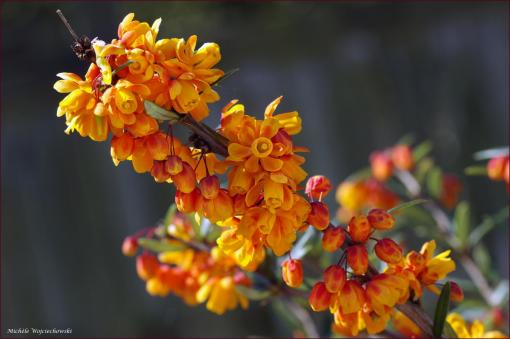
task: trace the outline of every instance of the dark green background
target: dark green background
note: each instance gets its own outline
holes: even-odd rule
[[[156,185],[150,176],[135,174],[128,163],[115,168],[109,156],[109,145],[63,134],[65,121],[54,116],[61,96],[52,89],[56,73],[67,71],[83,74],[87,67],[76,60],[69,48],[70,37],[54,12],[60,7],[79,33],[108,40],[115,37],[118,23],[129,11],[145,22],[163,18],[159,37],[185,37],[197,33],[200,42],[214,41],[221,44],[223,59],[220,65],[225,70],[238,67],[242,70],[224,83],[219,90],[222,99],[213,112],[233,98],[241,98],[250,113],[261,115],[266,105],[277,96],[285,95],[281,110],[299,110],[304,128],[296,143],[312,148],[305,168],[311,172],[328,175],[336,185],[351,172],[365,165],[371,150],[389,146],[409,131],[419,139],[429,138],[436,145],[435,154],[445,169],[459,172],[472,162],[473,151],[508,143],[508,9],[506,3],[355,3],[213,3],[201,2],[169,3],[103,2],[39,3],[7,2],[2,9],[2,336],[8,327],[72,328],[75,336],[194,336],[291,335],[268,308],[252,305],[249,312],[233,312],[221,318],[207,312],[203,306],[188,309],[178,298],[150,298],[135,273],[134,260],[122,256],[119,249],[124,236],[155,222],[174,198],[171,185]],[[480,178],[467,178],[464,196],[472,202],[476,214],[495,212],[508,201],[503,185]],[[495,265],[503,276],[508,278],[508,236],[501,228],[489,238]],[[213,113],[211,121],[216,125],[218,116]],[[320,331],[327,331],[327,322]]]

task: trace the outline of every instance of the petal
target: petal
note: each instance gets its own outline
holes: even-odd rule
[[[244,166],[247,171],[251,173],[254,173],[260,170],[259,162],[259,157],[258,159],[255,155],[251,155],[247,161],[245,162]],[[251,153],[251,148],[250,151]]]
[[[242,161],[243,160],[251,154],[251,148],[248,147],[237,143],[230,143],[228,147],[228,154],[229,152],[228,160],[238,161]]]
[[[280,102],[283,97],[284,96],[281,96],[277,98],[267,106],[264,114],[265,118],[272,117],[273,112],[275,111]]]
[[[283,166],[283,162],[282,160],[273,158],[269,156],[269,157],[264,158],[260,158],[262,166],[266,171],[273,172],[279,171],[282,167]]]

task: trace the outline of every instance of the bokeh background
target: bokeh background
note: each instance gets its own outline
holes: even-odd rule
[[[2,336],[8,328],[72,328],[74,336],[204,336],[291,335],[288,329],[276,320],[270,307],[252,304],[248,312],[237,311],[221,317],[208,313],[204,307],[187,308],[178,298],[153,298],[146,294],[143,282],[136,277],[134,261],[121,255],[120,246],[124,236],[156,222],[174,198],[171,186],[155,184],[149,175],[137,175],[128,163],[116,168],[109,157],[109,145],[63,134],[65,123],[55,115],[61,95],[52,89],[56,73],[65,71],[83,74],[87,66],[78,62],[69,48],[71,38],[54,11],[60,7],[78,33],[109,40],[115,36],[118,23],[130,11],[146,22],[163,17],[160,36],[185,37],[197,33],[200,42],[218,41],[223,53],[222,69],[241,68],[237,74],[225,81],[219,89],[222,99],[213,112],[233,98],[240,98],[251,112],[261,114],[268,103],[281,94],[285,97],[280,111],[299,110],[305,126],[296,143],[311,147],[306,166],[308,172],[325,174],[337,184],[351,172],[367,164],[368,154],[374,149],[390,146],[406,133],[413,133],[418,140],[429,139],[436,145],[434,154],[445,169],[461,173],[464,167],[473,163],[472,152],[508,143],[508,6],[506,2],[404,3],[341,3],[283,2],[250,4],[209,2],[77,2],[55,3],[3,2],[2,7],[2,65],[1,108],[2,199],[1,276]],[[508,202],[503,185],[477,177],[465,178],[464,198],[471,200],[476,215],[495,212]],[[502,277],[508,277],[508,234],[504,226],[487,238],[495,266]]]

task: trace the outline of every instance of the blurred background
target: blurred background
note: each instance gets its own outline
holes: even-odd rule
[[[220,317],[207,312],[203,306],[188,308],[174,296],[163,299],[150,297],[135,272],[135,261],[121,255],[120,246],[124,237],[159,220],[173,200],[172,186],[155,184],[149,175],[136,175],[128,162],[116,168],[111,161],[108,143],[95,143],[76,134],[64,135],[65,121],[56,117],[56,108],[63,97],[52,89],[56,74],[63,71],[84,74],[87,66],[77,61],[69,46],[72,39],[54,12],[60,7],[78,33],[107,40],[115,37],[118,24],[128,12],[135,12],[137,19],[151,22],[160,16],[163,20],[159,37],[186,37],[197,33],[200,42],[219,42],[223,57],[220,68],[241,70],[220,85],[221,101],[213,107],[213,113],[233,98],[240,98],[250,112],[261,116],[266,105],[280,94],[285,96],[279,111],[299,110],[305,127],[295,143],[312,148],[305,167],[310,173],[327,175],[336,185],[359,167],[367,166],[369,152],[393,145],[403,134],[412,133],[417,140],[430,139],[435,145],[434,155],[446,170],[460,173],[473,162],[473,151],[508,144],[508,3],[401,3],[397,4],[284,2],[251,4],[206,2],[93,2],[39,3],[3,2],[2,7],[2,64],[1,108],[2,196],[1,277],[2,335],[9,328],[73,328],[73,336],[129,337],[138,336],[289,336],[291,332],[274,318],[272,308],[251,303],[250,310],[232,312]],[[504,186],[481,177],[465,177],[464,197],[472,202],[475,215],[496,212],[508,202]],[[490,245],[493,263],[502,277],[508,277],[508,234],[505,226],[485,239]],[[212,113],[211,123],[216,124],[219,118]]]

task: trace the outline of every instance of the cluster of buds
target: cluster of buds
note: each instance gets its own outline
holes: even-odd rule
[[[251,286],[251,281],[240,269],[235,263],[233,259],[225,255],[217,246],[203,248],[195,248],[192,244],[195,240],[195,236],[189,220],[184,214],[176,213],[170,224],[163,228],[163,235],[157,240],[164,244],[182,245],[178,250],[162,252],[157,255],[145,251],[136,257],[136,268],[139,278],[146,282],[146,291],[153,296],[164,297],[171,293],[179,297],[188,305],[194,305],[206,302],[207,309],[217,314],[222,314],[227,311],[234,309],[239,305],[243,308],[248,308],[248,299],[236,290],[236,286],[242,285],[247,287]],[[130,256],[135,255],[139,247],[137,243],[140,235],[127,237],[124,242],[122,248],[124,254]],[[154,236],[154,230],[150,230],[148,236]]]
[[[413,155],[410,146],[403,144],[384,150],[385,151],[375,151],[370,156],[370,160],[372,175],[377,181],[387,181],[392,176],[394,168],[407,171],[413,169],[414,163]]]
[[[346,228],[330,225],[323,233],[323,250],[331,252],[344,248],[343,252],[338,263],[327,267],[324,272],[323,279],[314,285],[309,296],[311,309],[318,312],[328,310],[334,315],[333,330],[338,333],[351,336],[357,335],[360,330],[366,329],[369,334],[379,333],[385,329],[395,310],[395,306],[406,302],[410,299],[421,298],[423,286],[438,293],[438,289],[435,285],[437,281],[445,278],[447,274],[455,269],[455,263],[448,257],[449,250],[434,257],[435,241],[427,242],[420,252],[413,251],[404,257],[403,248],[390,238],[377,239],[372,236],[375,231],[386,231],[394,228],[395,218],[383,209],[373,209],[366,215],[359,215],[352,217]],[[380,274],[370,265],[368,244],[372,239],[375,243],[373,250],[377,258],[386,264],[386,270]],[[462,291],[457,284],[452,283],[452,300],[458,301],[462,300]],[[288,275],[284,279],[290,287],[290,282],[300,280],[296,278],[289,278],[291,271],[299,275],[302,270],[298,269],[282,271]],[[293,267],[299,267],[299,264],[293,263]]]
[[[387,210],[397,205],[400,200],[397,194],[396,194],[386,187],[383,183],[372,178],[369,179],[356,181],[343,181],[338,187],[336,193],[336,199],[340,207],[337,212],[337,219],[343,222],[348,221],[352,215],[355,215],[366,209],[373,208],[378,208]]]
[[[487,164],[487,174],[490,179],[494,181],[504,181],[508,187],[510,184],[510,159],[508,155],[506,156],[501,156],[495,157],[489,160]]]

